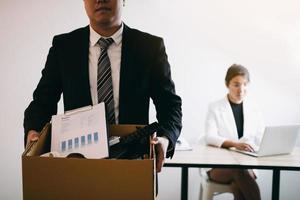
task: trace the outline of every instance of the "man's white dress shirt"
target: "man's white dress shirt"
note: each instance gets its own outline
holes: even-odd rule
[[[111,66],[112,81],[113,87],[114,105],[116,124],[118,124],[119,108],[119,89],[121,61],[122,38],[123,28],[123,23],[121,28],[115,33],[110,37],[115,41],[108,47],[107,51]],[[93,106],[94,105],[98,104],[97,83],[97,75],[98,63],[98,59],[101,53],[101,50],[97,40],[104,36],[99,35],[90,25],[90,33],[89,56],[89,74],[90,88]],[[108,37],[103,37],[106,38]]]

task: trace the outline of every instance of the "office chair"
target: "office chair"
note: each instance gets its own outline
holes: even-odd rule
[[[203,173],[201,173],[201,169],[200,168],[201,181],[200,185],[200,189],[199,200],[213,200],[213,197],[220,194],[227,193],[233,193],[232,189],[230,184],[224,184],[215,182],[209,179],[207,175]]]
[[[233,195],[233,192],[230,184],[224,184],[215,182],[209,179],[209,178],[206,172],[200,168],[199,170],[201,178],[199,200],[213,200],[213,197],[220,194],[227,193],[232,193]],[[204,138],[204,137],[202,134],[198,139],[198,144],[201,145],[205,145]]]

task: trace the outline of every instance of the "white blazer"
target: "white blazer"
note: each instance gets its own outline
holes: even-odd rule
[[[236,141],[245,142],[249,144],[255,148],[260,144],[262,136],[264,129],[264,124],[261,114],[256,107],[254,102],[252,102],[248,99],[243,101],[244,127],[243,137],[238,140],[238,135],[234,117],[233,112],[226,94],[226,97],[214,103],[210,104],[207,115],[205,123],[205,140],[207,144],[219,147],[222,145],[225,140],[229,140]]]

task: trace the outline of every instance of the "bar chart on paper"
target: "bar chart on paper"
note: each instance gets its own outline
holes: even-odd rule
[[[94,132],[93,134],[82,135],[74,138],[69,138],[71,139],[64,140],[60,142],[61,144],[61,152],[64,152],[70,150],[72,151],[74,149],[87,147],[87,145],[89,145],[93,144],[98,143],[99,139],[99,134],[98,132]]]

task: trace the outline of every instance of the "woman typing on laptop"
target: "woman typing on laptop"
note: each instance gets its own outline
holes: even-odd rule
[[[227,71],[225,79],[226,86],[228,89],[228,93],[225,98],[211,104],[208,111],[205,124],[205,139],[207,144],[210,145],[223,148],[229,148],[233,147],[240,150],[253,151],[259,144],[264,130],[264,126],[262,118],[260,114],[255,107],[255,103],[245,99],[247,87],[250,80],[248,70],[244,67],[240,65],[234,64]],[[253,170],[243,169],[225,169],[216,168],[207,170],[207,173],[210,179],[216,182],[223,183],[231,183],[233,188],[235,199],[261,199],[259,188],[255,180],[256,178],[255,174]]]

